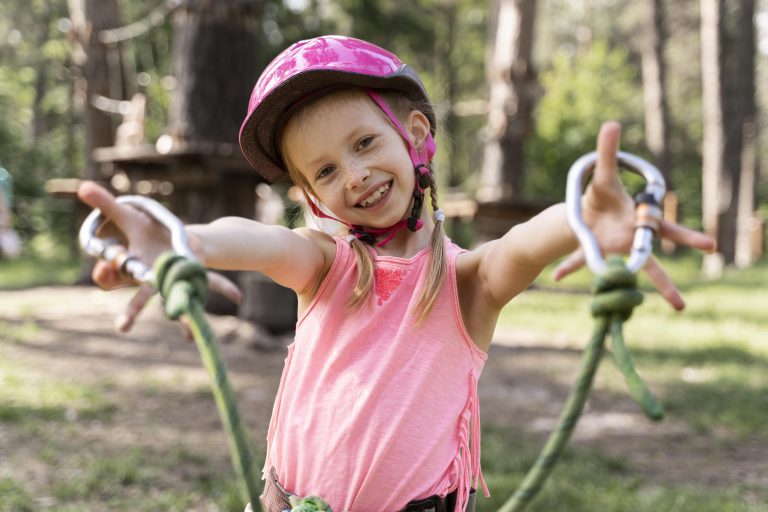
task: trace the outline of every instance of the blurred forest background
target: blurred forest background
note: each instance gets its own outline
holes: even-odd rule
[[[133,119],[143,124],[128,143],[154,145],[163,136],[216,139],[235,144],[233,129],[214,137],[191,130],[174,97],[183,97],[191,75],[206,82],[208,100],[194,109],[231,110],[237,123],[245,110],[249,88],[265,64],[282,48],[299,39],[325,33],[341,33],[365,38],[392,50],[419,70],[443,118],[438,159],[443,194],[485,203],[540,204],[562,200],[567,169],[578,156],[592,149],[600,122],[614,118],[624,124],[623,148],[659,164],[676,196],[679,220],[717,235],[724,263],[747,266],[760,256],[768,203],[766,160],[768,132],[764,110],[768,69],[768,6],[765,1],[741,0],[692,2],[608,0],[426,0],[415,3],[390,0],[307,0],[215,2],[188,0],[69,0],[6,0],[0,9],[0,162],[12,178],[14,226],[22,238],[26,258],[74,257],[75,206],[65,184],[49,180],[84,177],[109,182],[109,173],[91,161],[90,149],[114,145],[117,127]],[[206,68],[204,58],[178,41],[202,24],[190,12],[202,19],[219,17],[246,35],[248,48],[222,45],[214,59],[231,61],[230,67]],[[476,231],[454,223],[455,236],[470,244]],[[737,256],[736,232],[742,233],[742,256]],[[120,192],[138,189],[131,183]]]
[[[464,245],[480,242],[563,197],[567,170],[576,158],[593,149],[599,125],[610,118],[624,123],[622,147],[659,165],[672,191],[666,213],[717,237],[720,253],[706,257],[669,247],[658,257],[685,295],[687,309],[679,315],[652,292],[627,325],[626,336],[638,368],[667,409],[667,421],[651,425],[628,396],[621,375],[606,360],[572,443],[530,512],[592,512],[596,511],[768,512],[768,326],[767,259],[763,255],[768,202],[768,0],[109,0],[3,0],[0,4],[0,204],[12,206],[12,219],[0,207],[0,238],[11,226],[22,242],[20,258],[0,257],[0,511],[242,511],[224,436],[196,349],[152,306],[129,335],[116,336],[112,320],[130,300],[131,290],[104,292],[91,287],[34,285],[73,284],[88,276],[74,234],[86,210],[73,199],[78,179],[96,179],[119,193],[147,194],[164,202],[187,222],[205,221],[228,213],[294,223],[288,186],[265,187],[240,156],[235,139],[254,81],[271,58],[293,41],[327,32],[360,36],[394,51],[422,75],[442,118],[437,165],[451,236]],[[552,427],[571,386],[592,321],[586,311],[590,277],[584,270],[556,288],[547,272],[502,311],[479,389],[483,412],[483,470],[493,497],[478,500],[478,512],[497,510],[518,485]],[[245,299],[238,317],[211,314],[259,461],[295,313],[291,300],[252,276],[239,276]],[[275,193],[288,204],[286,217],[277,203]]]

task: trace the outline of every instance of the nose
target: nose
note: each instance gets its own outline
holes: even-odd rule
[[[348,188],[353,189],[362,186],[371,174],[370,169],[365,165],[360,162],[350,162],[344,166],[344,170],[346,177],[346,181]]]

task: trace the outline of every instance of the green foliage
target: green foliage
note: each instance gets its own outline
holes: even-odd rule
[[[488,2],[477,0],[454,0],[449,2],[429,0],[416,3],[391,0],[338,0],[337,4],[340,12],[331,22],[339,32],[368,40],[394,52],[404,61],[416,69],[429,92],[431,101],[436,106],[439,133],[437,139],[439,150],[436,156],[436,167],[441,187],[471,187],[482,157],[480,139],[480,133],[484,120],[482,116],[470,117],[456,117],[451,110],[452,104],[462,100],[476,100],[485,96],[485,77],[484,66]]]
[[[59,29],[59,20],[67,16],[66,2],[48,2],[41,0],[26,2],[12,0],[0,6],[0,86],[0,160],[14,179],[14,223],[25,242],[42,232],[52,232],[59,242],[65,242],[72,222],[72,205],[46,201],[44,188],[46,179],[76,175],[83,157],[78,152],[82,139],[72,104],[72,76],[69,70],[72,46],[65,40],[66,34]]]
[[[62,228],[58,238],[53,231],[37,235],[25,245],[23,258],[14,260],[0,259],[0,290],[19,289],[33,286],[71,284],[75,282],[79,274],[80,264],[73,252],[72,246],[75,242],[74,238],[64,236],[66,229]],[[65,242],[58,241],[60,237],[65,237]],[[38,201],[37,206],[45,203]]]
[[[585,51],[573,55],[562,49],[556,52],[552,60],[552,68],[541,74],[541,84],[546,92],[537,108],[535,132],[528,145],[529,171],[526,177],[526,192],[532,196],[549,199],[561,199],[564,195],[567,171],[572,163],[582,155],[595,149],[596,136],[602,123],[608,120],[618,120],[624,124],[623,145],[634,152],[640,152],[642,136],[642,93],[638,85],[634,67],[630,65],[628,53],[621,48],[610,48],[606,42],[595,42]]]

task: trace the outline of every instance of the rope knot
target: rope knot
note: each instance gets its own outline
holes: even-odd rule
[[[608,316],[606,317],[618,316],[622,321],[626,321],[631,315],[634,308],[643,302],[643,294],[636,289],[637,279],[635,274],[627,270],[622,258],[614,255],[607,260],[608,268],[606,272],[595,279],[593,286],[593,300],[591,306],[592,317]]]
[[[160,256],[156,262],[154,268],[156,287],[159,291],[165,303],[165,312],[170,319],[174,320],[189,311],[191,300],[195,297],[202,305],[206,300],[208,289],[206,269],[202,264],[172,252],[167,252]]]
[[[297,496],[290,496],[289,501],[292,507],[290,510],[293,512],[332,512],[331,508],[322,498],[315,496],[310,496],[305,498],[301,498]]]

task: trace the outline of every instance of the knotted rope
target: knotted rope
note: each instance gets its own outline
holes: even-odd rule
[[[643,296],[636,288],[636,275],[626,269],[622,257],[609,258],[607,272],[596,278],[593,288],[592,314],[596,321],[592,336],[583,356],[578,377],[560,415],[556,429],[552,432],[537,459],[512,497],[500,508],[498,512],[521,512],[537,494],[545,482],[562,453],[579,419],[593,382],[594,376],[604,353],[606,335],[610,332],[612,341],[612,350],[614,361],[624,377],[631,395],[651,420],[660,420],[663,416],[663,410],[635,370],[632,359],[624,343],[623,334],[623,324],[631,315],[634,308],[642,302]]]
[[[207,294],[207,277],[206,270],[201,264],[174,253],[164,253],[155,263],[156,286],[164,300],[166,316],[175,320],[182,315],[186,315],[202,359],[211,379],[213,393],[220,417],[226,431],[231,457],[243,499],[257,507],[259,492],[253,469],[253,463],[245,429],[242,423],[236,402],[236,398],[229,382],[219,346],[205,316],[204,304]]]
[[[289,501],[291,505],[291,512],[332,512],[331,508],[322,498],[315,496],[310,496],[303,498],[295,496],[290,496]]]

